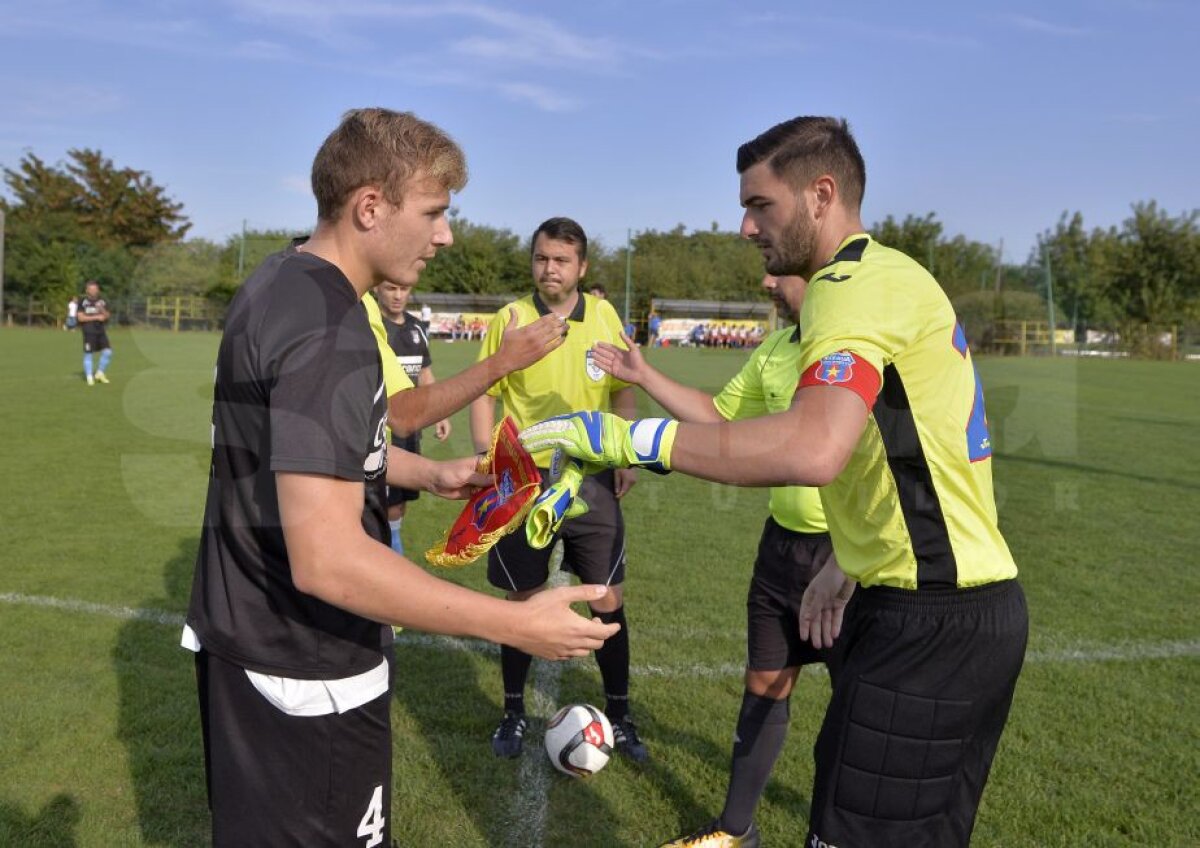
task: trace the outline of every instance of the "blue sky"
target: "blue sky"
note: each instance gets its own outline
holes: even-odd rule
[[[587,2],[315,2],[311,0],[169,0],[0,2],[0,164],[12,168],[26,151],[55,163],[72,147],[98,148],[119,164],[146,170],[184,205],[196,235],[223,241],[243,226],[305,228],[316,216],[306,180],[313,153],[347,108],[374,105],[410,110],[445,127],[467,150],[472,180],[455,202],[465,218],[526,234],[549,215],[569,214],[609,245],[622,243],[627,229],[738,227],[736,147],[773,124],[799,114],[837,114],[850,119],[868,164],[864,220],[935,211],[949,233],[1004,246],[1008,261],[1021,260],[1064,210],[1080,210],[1089,226],[1119,225],[1135,201],[1155,199],[1173,215],[1200,206],[1200,59],[1200,4],[1191,0],[1057,0],[1053,2],[719,2],[704,0],[591,0]]]

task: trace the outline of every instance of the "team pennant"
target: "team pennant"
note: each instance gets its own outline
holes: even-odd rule
[[[540,473],[530,455],[521,444],[515,423],[507,415],[493,430],[491,447],[486,458],[481,461],[479,471],[495,475],[493,486],[481,490],[470,498],[442,541],[426,552],[426,559],[432,565],[449,568],[465,566],[483,555],[501,538],[522,524],[539,491]]]

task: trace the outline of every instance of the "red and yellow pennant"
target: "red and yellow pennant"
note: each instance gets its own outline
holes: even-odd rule
[[[539,491],[540,477],[539,470],[519,440],[517,426],[507,415],[493,430],[491,449],[480,464],[480,472],[493,474],[495,478],[493,485],[478,492],[470,498],[442,541],[426,552],[426,559],[432,565],[449,568],[465,566],[483,555],[501,538],[514,530],[523,522]]]

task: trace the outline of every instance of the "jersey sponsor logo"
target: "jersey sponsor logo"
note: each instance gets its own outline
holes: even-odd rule
[[[854,355],[846,352],[837,352],[826,356],[820,360],[815,375],[815,379],[830,385],[840,384],[849,382],[853,377],[853,368],[855,361]]]
[[[408,377],[415,383],[420,374],[422,367],[423,357],[419,355],[396,355],[397,362]]]
[[[821,281],[829,281],[835,283],[843,282],[850,279],[852,275],[847,274],[843,275],[840,275],[830,272],[817,278],[814,282]]]
[[[387,416],[385,412],[379,419],[373,439],[372,449],[364,461],[364,474],[366,481],[375,480],[382,474],[386,472],[386,460],[387,448],[385,436],[386,430]],[[385,385],[381,382],[374,399],[377,404],[385,391]]]
[[[597,382],[601,381],[605,377],[605,372],[595,363],[594,358],[593,351],[589,349],[585,355],[585,368],[587,375],[592,381]]]

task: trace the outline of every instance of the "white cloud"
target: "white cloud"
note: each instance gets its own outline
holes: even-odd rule
[[[502,83],[497,85],[497,90],[507,98],[519,102],[528,102],[543,111],[556,113],[574,111],[579,108],[578,102],[568,97],[563,96],[541,86],[523,83]]]
[[[1000,19],[1017,27],[1030,31],[1059,36],[1076,37],[1091,35],[1093,31],[1089,28],[1058,24],[1041,19],[1026,15],[1013,14],[1004,16]]]
[[[305,196],[311,196],[312,192],[311,182],[310,178],[306,175],[289,174],[282,177],[279,182],[280,186],[288,192]]]

